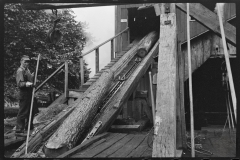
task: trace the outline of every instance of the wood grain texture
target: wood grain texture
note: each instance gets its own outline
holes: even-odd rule
[[[125,146],[125,144],[129,142],[134,136],[133,134],[130,134],[126,136],[125,137],[118,141],[118,143],[116,143],[104,151],[99,154],[98,154],[94,157],[97,158],[107,157],[117,151],[121,148]]]
[[[124,134],[118,133],[116,134],[110,134],[111,138],[106,139],[106,141],[105,141],[99,145],[96,146],[91,148],[86,149],[85,151],[80,153],[78,155],[72,156],[74,157],[81,158],[86,157],[90,158],[93,157],[98,154],[112,146],[113,144],[118,142],[120,140],[124,138],[127,134]]]
[[[68,157],[76,153],[77,152],[78,152],[86,148],[93,143],[99,140],[100,139],[101,139],[107,136],[108,135],[110,134],[106,132],[106,133],[101,134],[97,136],[95,136],[91,139],[90,140],[86,140],[86,141],[70,150],[59,156],[56,158],[63,158]]]
[[[189,5],[189,9],[190,15],[194,17],[197,21],[205,26],[216,33],[217,33],[217,35],[221,36],[220,28],[218,19],[217,15],[199,3],[190,3]],[[226,38],[232,45],[236,46],[236,28],[229,23],[227,22],[225,23],[224,24],[224,31],[225,29]],[[178,7],[185,12],[187,11],[186,3],[176,3],[177,8]]]
[[[108,157],[127,157],[132,151],[133,150],[138,147],[139,144],[144,140],[145,136],[146,135],[135,135],[133,139],[132,139],[121,148],[111,155]]]
[[[159,45],[158,68],[158,72],[157,79],[158,77],[157,88],[156,113],[155,118],[155,122],[154,137],[152,157],[175,157],[176,143],[176,82],[177,76],[176,78],[177,65],[176,61],[177,55],[177,41],[176,18],[176,13],[169,13],[168,15],[164,14],[161,14],[160,19],[160,36]],[[171,20],[171,25],[165,25],[165,20]]]

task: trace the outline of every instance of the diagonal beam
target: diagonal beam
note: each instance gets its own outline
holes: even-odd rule
[[[199,3],[190,3],[189,6],[190,15],[193,17],[200,23],[206,27],[213,31],[219,36],[221,37],[221,33],[218,19],[217,15],[213,12]],[[233,45],[236,46],[236,28],[227,22],[225,23],[224,24],[224,28],[227,41]],[[176,6],[182,10],[182,11],[186,12],[187,8],[185,3],[176,3]]]
[[[123,5],[123,3],[27,3],[23,5],[23,8],[26,10],[33,10],[50,9],[59,9],[70,8],[74,8],[91,7],[103,6],[118,5]]]

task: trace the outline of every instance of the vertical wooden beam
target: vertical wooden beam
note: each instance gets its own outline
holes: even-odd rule
[[[111,60],[115,59],[114,58],[114,39],[112,39],[111,42]]]
[[[95,72],[96,74],[99,70],[99,49],[98,47],[95,51]]]
[[[184,79],[185,75],[184,77],[185,69],[185,57],[184,52],[181,51],[181,43],[179,42],[178,54],[179,60],[179,86],[180,84],[179,88],[180,108],[181,124],[182,140],[182,147],[184,148],[188,147],[186,145],[186,127],[185,114],[185,110],[184,93]]]
[[[81,83],[80,85],[81,87],[84,83],[84,63],[82,55],[80,58],[80,70],[81,74],[80,72],[81,79]]]
[[[177,69],[177,64],[176,60],[177,56],[177,32],[176,23],[175,4],[171,4],[170,14],[166,14],[161,10],[161,12],[165,14],[160,14],[160,32],[159,53],[158,60],[157,93],[155,122],[154,135],[153,148],[152,157],[176,157],[176,83],[177,79],[176,75]]]
[[[64,88],[65,92],[65,96],[66,98],[69,97],[68,86],[68,61],[65,61],[65,90]]]

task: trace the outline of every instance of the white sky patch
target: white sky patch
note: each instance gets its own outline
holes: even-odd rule
[[[82,53],[84,53],[88,51],[98,45],[110,38],[114,36],[115,28],[115,6],[106,6],[102,7],[94,7],[78,8],[74,8],[72,9],[74,12],[76,16],[76,20],[78,21],[85,22],[88,24],[88,29],[86,29],[86,32],[90,32],[95,39],[94,43],[95,44],[91,45],[86,44],[86,46]],[[110,42],[109,42],[99,48],[99,68],[100,70],[110,62]],[[83,57],[87,64],[88,62],[88,68],[92,68],[91,69],[90,77],[94,76],[95,72],[95,51]]]

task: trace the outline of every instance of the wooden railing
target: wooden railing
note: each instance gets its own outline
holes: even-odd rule
[[[120,37],[120,42],[122,45],[122,34],[130,29],[128,27],[113,37],[109,39],[102,43],[90,50],[85,53],[83,53],[80,57],[80,64],[81,80],[81,87],[84,83],[84,66],[83,57],[88,54],[94,51],[95,49],[95,72],[96,74],[99,70],[99,48],[110,41],[111,41],[111,60],[113,59],[115,55],[114,54],[114,39],[118,37],[119,35]]]
[[[64,88],[65,96],[68,97],[68,63],[66,60],[64,64],[63,64],[56,70],[44,81],[35,89],[35,93],[45,84],[55,75],[65,66],[65,84]]]
[[[114,39],[120,36],[121,42],[122,44],[122,34],[130,29],[128,28],[125,29],[113,37],[109,39],[97,46],[85,53],[80,56],[80,61],[81,79],[81,86],[83,85],[84,81],[84,67],[83,56],[84,56],[90,53],[95,50],[96,54],[96,72],[100,71],[99,70],[99,48],[103,45],[110,41],[111,41],[111,61],[114,57]],[[64,64],[63,64],[56,70],[44,81],[35,89],[35,93],[45,84],[65,66],[65,83],[64,87],[65,97],[67,97],[69,96],[68,87],[68,63],[66,60]]]

